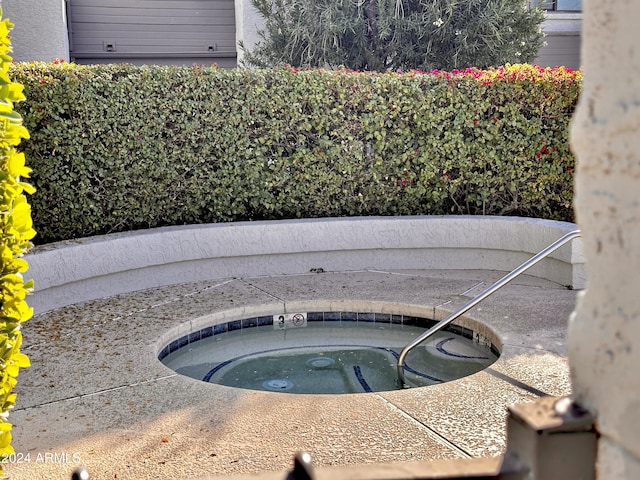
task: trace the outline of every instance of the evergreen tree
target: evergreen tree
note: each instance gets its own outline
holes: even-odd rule
[[[299,67],[344,67],[356,70],[382,71],[416,69],[430,70],[435,69],[448,70],[473,66],[483,68],[510,63],[532,62],[541,46],[543,36],[541,26],[544,16],[540,9],[530,8],[527,0],[252,0],[253,5],[265,19],[265,29],[260,32],[261,39],[252,51],[245,50],[245,64],[264,67],[286,64]]]

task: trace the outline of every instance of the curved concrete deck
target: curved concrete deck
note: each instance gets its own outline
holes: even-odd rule
[[[565,340],[566,320],[574,307],[576,292],[552,281],[531,276],[520,277],[468,313],[468,317],[485,324],[501,339],[502,357],[488,369],[453,382],[428,387],[389,392],[342,395],[296,395],[235,389],[179,376],[157,361],[157,353],[168,340],[210,322],[245,318],[267,312],[294,311],[367,311],[441,316],[450,313],[505,273],[483,269],[466,270],[416,269],[407,269],[405,264],[391,268],[332,271],[314,260],[300,263],[305,273],[226,276],[174,285],[149,288],[53,309],[49,302],[24,326],[24,349],[33,364],[19,375],[17,408],[11,413],[17,461],[4,466],[12,479],[66,479],[78,464],[86,465],[93,478],[144,479],[222,476],[288,469],[296,450],[310,451],[317,466],[365,464],[498,455],[504,448],[506,406],[544,395],[560,396],[570,393]],[[142,283],[159,281],[149,277],[154,270],[132,270]],[[97,264],[108,266],[117,251],[96,257]],[[141,287],[141,283],[119,285],[125,291]],[[322,273],[309,273],[309,264],[323,269]],[[541,248],[561,236],[553,229],[551,238]],[[107,295],[110,290],[93,291],[92,296]],[[70,303],[78,297],[68,297],[57,302]],[[90,239],[88,245],[98,245],[102,239]],[[78,260],[65,258],[64,268]],[[85,280],[78,280],[73,287],[81,287]],[[389,241],[399,236],[389,232]]]

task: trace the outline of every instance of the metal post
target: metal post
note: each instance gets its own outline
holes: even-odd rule
[[[581,236],[580,230],[575,230],[566,234],[559,239],[506,275],[453,313],[405,346],[399,355],[397,363],[398,382],[401,387],[405,387],[406,383],[404,371],[404,364],[406,356],[411,350],[451,323],[470,309],[479,303],[543,259],[556,250],[575,238]]]

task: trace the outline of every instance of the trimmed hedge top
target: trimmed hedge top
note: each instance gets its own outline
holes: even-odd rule
[[[328,216],[438,214],[505,214],[572,220],[572,172],[574,160],[568,146],[568,125],[581,88],[581,73],[562,68],[546,69],[529,65],[514,65],[496,69],[441,72],[372,73],[285,68],[265,70],[219,70],[214,68],[116,65],[81,66],[57,62],[12,65],[12,75],[25,86],[26,100],[19,109],[32,136],[23,146],[34,170],[32,181],[38,190],[32,203],[38,243],[139,228],[190,223]]]

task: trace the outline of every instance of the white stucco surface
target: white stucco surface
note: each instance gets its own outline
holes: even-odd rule
[[[570,324],[569,335],[570,359],[574,391],[577,399],[598,416],[596,424],[600,437],[597,471],[599,479],[625,479],[638,478],[640,459],[640,377],[637,371],[640,360],[640,297],[637,292],[640,281],[640,197],[638,193],[640,174],[640,50],[638,46],[637,21],[640,16],[640,3],[635,0],[585,0],[583,46],[584,88],[572,128],[572,144],[578,160],[576,171],[576,214],[584,236],[584,246],[590,274],[587,290],[581,297]]]
[[[560,32],[565,33],[574,33],[579,35],[582,29],[582,13],[578,12],[554,12],[550,13],[547,13],[543,26],[544,32],[548,34]]]
[[[29,302],[39,312],[82,301],[149,288],[187,282],[248,276],[301,274],[316,271],[338,272],[385,269],[414,269],[487,270],[510,271],[576,227],[571,223],[513,217],[435,216],[367,217],[250,222],[169,227],[67,241],[38,248],[27,256],[30,267],[26,275],[36,281],[36,292]],[[580,242],[577,238],[526,273],[580,289],[586,282]]]
[[[237,59],[238,65],[241,65],[244,54],[243,50],[239,45],[240,41],[247,50],[251,51],[259,40],[259,31],[264,28],[264,19],[253,6],[250,0],[235,0],[235,7],[236,29]]]
[[[3,11],[3,17],[11,20],[16,25],[11,33],[13,50],[13,57],[15,61],[50,61],[59,58],[69,61],[69,47],[64,0],[0,0],[0,6]]]

